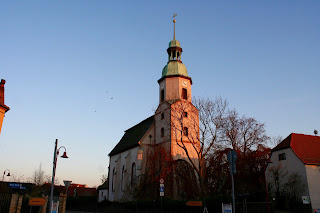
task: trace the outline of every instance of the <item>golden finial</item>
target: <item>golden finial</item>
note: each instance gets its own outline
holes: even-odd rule
[[[173,13],[173,17],[171,18],[173,18],[174,28],[174,40],[175,38],[175,25],[176,19],[174,18],[178,15],[175,13]]]

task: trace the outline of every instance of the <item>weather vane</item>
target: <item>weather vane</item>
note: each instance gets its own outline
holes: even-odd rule
[[[171,18],[173,18],[174,28],[174,40],[175,38],[175,25],[176,19],[174,18],[178,15],[175,13],[173,13],[173,17]]]
[[[174,18],[178,15],[175,13],[173,13],[173,17],[171,18]]]

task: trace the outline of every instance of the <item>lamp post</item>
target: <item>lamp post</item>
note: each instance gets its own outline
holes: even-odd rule
[[[62,156],[60,157],[64,158],[68,158],[67,154],[66,153],[66,148],[63,146],[62,146],[57,149],[58,142],[58,138],[57,140],[56,138],[55,145],[54,153],[53,164],[52,180],[51,185],[50,199],[49,208],[49,213],[53,212],[52,211],[53,192],[54,188],[54,182],[56,170],[57,160],[57,156],[59,156],[59,152],[60,148],[64,148],[65,151],[64,152]]]
[[[265,162],[264,167],[264,172],[265,180],[266,194],[267,203],[268,213],[270,213],[269,201],[268,194],[268,190],[266,176],[266,169],[268,164],[272,163],[273,162],[269,159]]]
[[[7,170],[8,171],[7,176],[11,176],[10,171],[9,169],[6,169],[3,174],[2,182],[4,181],[4,177]]]

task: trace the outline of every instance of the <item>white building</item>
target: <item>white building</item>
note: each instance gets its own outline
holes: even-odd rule
[[[267,179],[269,183],[274,184],[272,174],[269,169],[275,168],[279,168],[288,174],[284,177],[287,178],[291,174],[296,173],[300,175],[301,179],[301,184],[305,186],[304,191],[300,195],[302,203],[302,196],[308,196],[310,199],[312,209],[320,209],[320,137],[316,136],[292,133],[272,150],[271,159],[272,163],[268,165],[266,172],[268,177]]]

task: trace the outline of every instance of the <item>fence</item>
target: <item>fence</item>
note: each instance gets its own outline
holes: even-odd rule
[[[6,213],[4,212],[9,212],[10,205],[11,199],[11,194],[0,194],[0,212],[2,213],[2,212]]]

